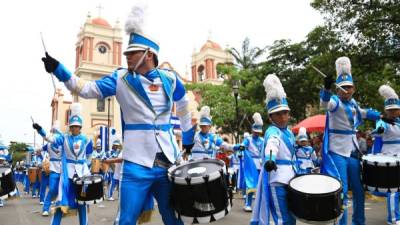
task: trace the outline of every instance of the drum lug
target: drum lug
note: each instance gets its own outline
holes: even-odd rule
[[[208,174],[204,176],[203,177],[204,182],[205,180],[205,183],[208,183],[209,179],[209,175]]]
[[[185,178],[185,180],[188,186],[189,185],[191,184],[191,178],[189,176]]]

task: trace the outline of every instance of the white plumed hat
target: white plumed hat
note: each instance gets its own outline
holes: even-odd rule
[[[262,117],[260,113],[257,112],[253,114],[253,120],[254,122],[252,126],[252,131],[255,132],[262,133],[263,123]]]
[[[76,102],[74,103],[72,103],[70,107],[71,113],[69,120],[69,126],[78,126],[82,127],[83,121],[81,114],[82,108],[81,104]]]
[[[392,109],[400,109],[400,103],[399,98],[394,89],[391,87],[387,85],[381,85],[379,89],[379,94],[386,99],[385,100],[384,104],[385,106],[385,110]]]
[[[148,36],[149,30],[148,5],[144,2],[139,2],[132,8],[130,13],[125,24],[125,30],[129,37],[128,47],[124,52],[125,55],[130,52],[137,51],[143,51],[147,49],[152,52],[156,55],[158,55],[159,49],[159,44],[152,37]]]
[[[344,56],[345,57],[340,57],[336,60],[335,64],[336,68],[337,79],[336,80],[337,85],[342,86],[354,86],[354,85],[351,72],[351,63],[349,58]]]
[[[297,137],[298,141],[308,141],[307,131],[305,127],[300,127]]]
[[[201,109],[199,115],[200,113],[200,124],[198,125],[212,125],[212,120],[210,114],[210,107],[208,106],[203,106]]]
[[[290,110],[286,97],[286,94],[284,89],[278,77],[274,74],[268,74],[263,83],[265,89],[266,95],[266,107],[268,111],[269,114],[285,110]]]

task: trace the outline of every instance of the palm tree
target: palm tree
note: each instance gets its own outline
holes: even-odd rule
[[[266,48],[266,47],[262,48],[256,47],[250,47],[250,41],[248,37],[246,37],[242,44],[242,50],[240,53],[236,48],[232,48],[228,49],[229,53],[235,58],[237,66],[238,66],[243,69],[248,69],[253,67],[257,65],[256,62],[257,58],[258,58],[265,52]]]

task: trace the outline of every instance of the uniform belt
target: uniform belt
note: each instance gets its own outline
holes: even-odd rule
[[[85,160],[76,160],[66,159],[67,163],[82,164],[83,164],[87,161]]]
[[[356,132],[352,130],[341,130],[333,129],[329,129],[329,132],[335,134],[350,135],[356,134]]]
[[[293,162],[289,160],[285,160],[279,159],[275,161],[277,165],[294,165],[294,162]]]
[[[61,159],[54,158],[50,158],[50,161],[61,161]]]
[[[383,144],[400,144],[400,140],[393,140],[391,141],[383,141]]]
[[[171,124],[136,124],[125,124],[124,127],[125,130],[158,130],[167,131],[171,129],[172,128]]]

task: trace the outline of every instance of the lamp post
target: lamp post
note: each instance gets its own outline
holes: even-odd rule
[[[235,99],[235,105],[236,113],[235,117],[236,125],[236,129],[235,142],[238,143],[239,143],[239,128],[238,117],[239,119],[238,113],[239,115],[238,108],[238,104],[239,86],[239,82],[236,80],[233,81],[233,87],[232,85],[233,92]]]

